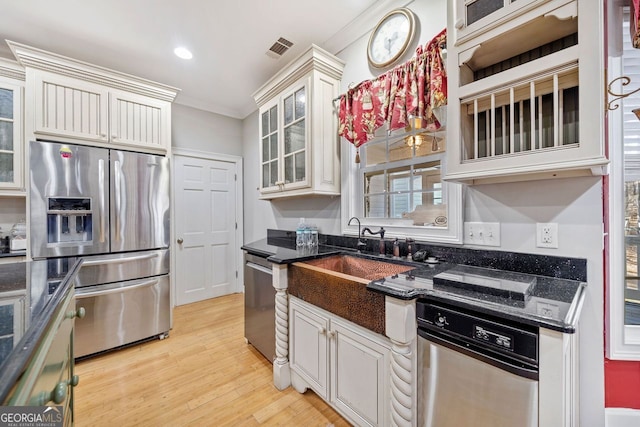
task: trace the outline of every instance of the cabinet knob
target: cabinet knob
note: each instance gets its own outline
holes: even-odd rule
[[[73,375],[69,381],[68,380],[68,384],[72,386],[73,387],[77,386],[79,383],[79,376],[77,375]]]
[[[84,307],[80,307],[76,310],[71,310],[67,313],[66,318],[72,319],[73,318],[78,318],[83,319],[86,315],[86,311]]]
[[[326,334],[326,329],[323,327],[319,328],[318,329],[319,334],[324,335]]]
[[[462,29],[464,26],[464,20],[462,17],[455,22],[455,28],[458,29]]]
[[[182,244],[183,243],[183,239],[182,238],[178,238],[177,241],[178,244]]]
[[[67,383],[68,382],[65,381],[58,383],[51,394],[50,402],[52,400],[55,404],[59,404],[63,403],[66,398],[67,388]]]
[[[335,337],[337,334],[337,332],[335,331],[329,331],[327,334],[327,335],[330,339],[335,338]]]
[[[67,392],[67,386],[70,384],[74,386],[78,384],[79,379],[77,375],[74,375],[70,381],[62,381],[57,384],[53,390],[49,392],[45,391],[40,392],[34,396],[30,399],[29,404],[35,406],[41,406],[45,405],[49,402],[53,402],[56,404],[60,404],[64,402],[66,398]],[[75,381],[75,384],[72,383]]]

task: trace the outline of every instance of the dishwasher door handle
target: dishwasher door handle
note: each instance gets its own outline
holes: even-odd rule
[[[272,270],[258,264],[248,261],[246,262],[246,266],[257,270],[267,274],[272,275]]]

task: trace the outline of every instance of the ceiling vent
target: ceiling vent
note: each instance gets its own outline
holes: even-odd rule
[[[292,42],[282,37],[280,37],[277,41],[273,43],[273,44],[266,53],[269,56],[276,59],[280,58],[289,48],[293,46]]]

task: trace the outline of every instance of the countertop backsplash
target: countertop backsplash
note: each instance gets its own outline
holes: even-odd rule
[[[563,257],[492,250],[480,250],[417,242],[412,243],[413,252],[424,249],[429,257],[434,257],[443,262],[489,268],[585,282],[587,281],[587,270],[586,259]],[[319,245],[346,249],[357,250],[358,237],[352,236],[319,234]],[[267,229],[267,239],[295,248],[295,231]],[[361,252],[375,255],[379,254],[379,238],[370,238],[366,237],[362,239],[366,244]],[[393,238],[386,238],[386,256],[393,257]],[[403,239],[400,243],[400,258],[407,256],[407,244]]]

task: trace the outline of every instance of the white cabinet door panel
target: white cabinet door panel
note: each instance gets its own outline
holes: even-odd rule
[[[168,111],[170,105],[167,101],[156,100],[143,96],[121,92],[110,93],[110,121],[111,141],[114,143],[132,145],[166,150],[170,129],[170,115]]]
[[[328,319],[311,312],[292,302],[290,306],[291,330],[291,341],[290,360],[291,366],[313,389],[316,393],[324,399],[328,399],[328,362],[328,343],[326,334],[329,326]]]
[[[108,142],[108,94],[107,89],[101,86],[42,71],[34,71],[34,81],[36,85],[35,96],[35,133],[64,136],[99,142]]]
[[[390,358],[390,350],[359,334],[337,320],[333,320],[331,328],[333,333],[332,352],[332,377],[331,402],[342,411],[349,414],[352,419],[360,420],[362,425],[385,425],[384,414],[384,405],[390,401],[385,396],[385,385],[389,370]]]

